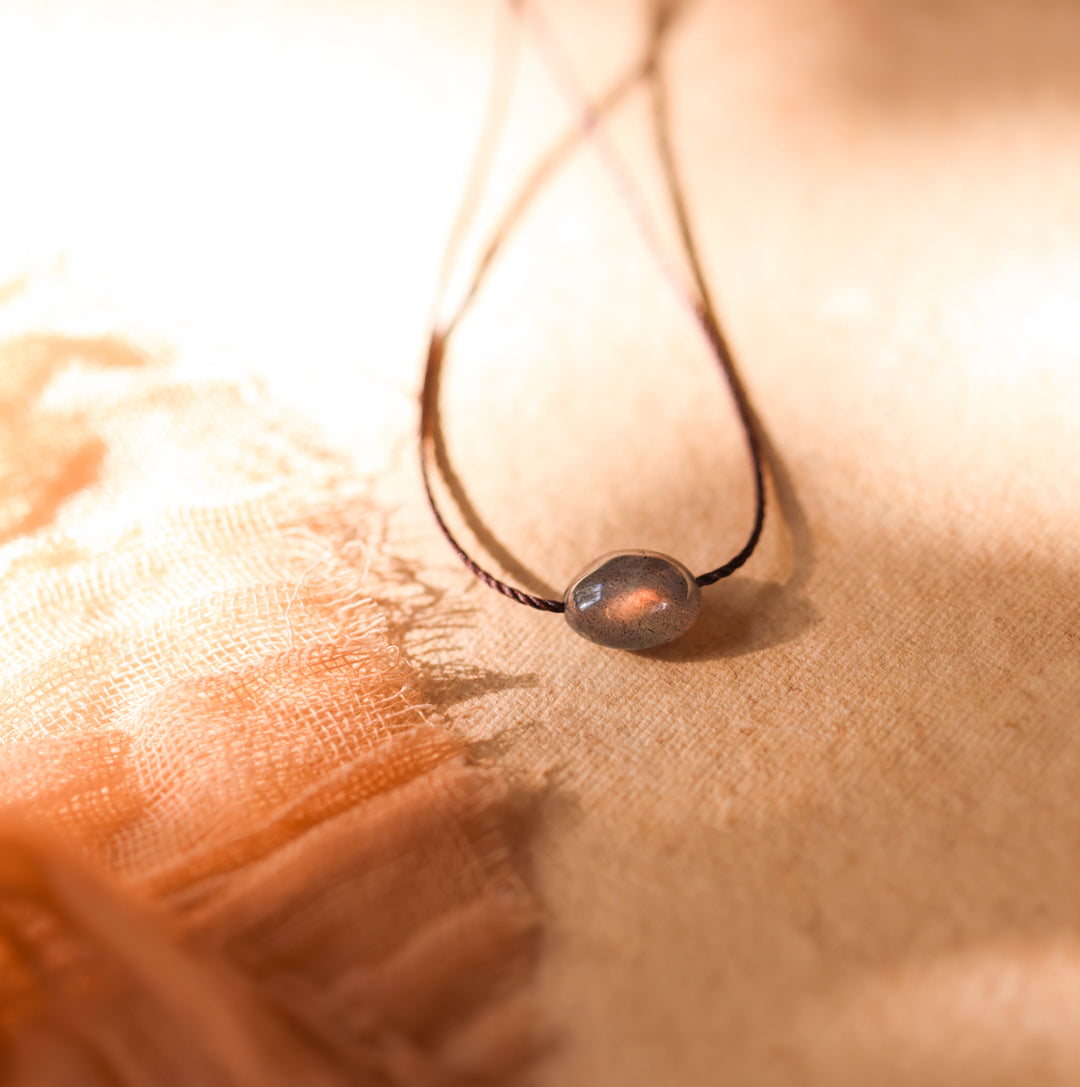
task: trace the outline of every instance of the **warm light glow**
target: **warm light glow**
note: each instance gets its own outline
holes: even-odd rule
[[[1023,940],[1014,937],[1002,942],[943,954],[854,980],[800,1011],[791,1036],[806,1046],[810,1066],[841,1071],[850,1082],[872,1082],[887,1068],[895,1082],[955,1082],[1023,1082],[1034,1060],[1043,1059],[1044,1082],[1067,1082],[1080,1061],[1080,1036],[1072,1010],[1080,1006],[1080,948],[1073,937]]]
[[[651,587],[642,587],[631,591],[626,591],[615,594],[607,604],[607,609],[614,621],[628,624],[639,623],[644,619],[669,607],[669,600],[662,594]]]
[[[0,333],[23,326],[120,332],[175,344],[180,375],[265,376],[283,399],[319,417],[332,435],[361,456],[385,457],[391,435],[411,409],[412,379],[442,242],[457,199],[469,147],[452,124],[432,114],[425,79],[447,82],[440,94],[448,114],[474,119],[485,72],[481,64],[474,83],[446,76],[461,48],[485,49],[485,36],[460,17],[433,15],[423,21],[390,5],[153,3],[119,3],[108,4],[5,4],[0,12],[0,139],[5,165],[0,184],[0,287],[23,280],[30,290],[0,313]],[[431,169],[447,179],[438,199],[432,200]],[[44,286],[63,279],[55,297],[43,301]]]

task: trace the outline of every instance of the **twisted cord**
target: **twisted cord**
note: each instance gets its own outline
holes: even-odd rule
[[[666,133],[666,106],[659,78],[659,48],[676,6],[661,0],[654,7],[654,23],[649,52],[627,81],[622,81],[598,102],[591,102],[577,80],[567,56],[533,7],[530,12],[538,45],[548,54],[549,69],[568,97],[578,102],[578,135],[598,153],[663,277],[691,310],[706,339],[732,395],[745,435],[754,478],[755,510],[751,533],[740,551],[721,565],[694,578],[702,588],[733,574],[749,560],[759,541],[764,527],[766,503],[763,456],[754,413],[710,299],[685,206],[678,189],[674,158]],[[459,543],[440,512],[431,485],[430,463],[435,459],[438,383],[447,338],[476,291],[514,217],[521,213],[539,189],[541,180],[572,147],[572,140],[565,137],[542,162],[519,194],[484,255],[472,283],[456,313],[442,325],[434,328],[429,341],[422,393],[420,456],[422,480],[429,506],[440,531],[467,569],[484,584],[514,601],[546,612],[565,612],[564,601],[530,594],[498,578],[475,561]],[[603,135],[602,115],[619,101],[627,88],[642,77],[652,80],[657,134],[666,181],[693,276],[692,286],[679,275],[660,241],[639,190],[619,156]],[[488,157],[494,130],[504,118],[493,110],[471,175],[478,176],[481,159]],[[508,0],[511,10],[521,18],[525,16],[524,0]],[[454,234],[464,226],[459,215]]]
[[[420,461],[423,484],[430,509],[441,532],[467,569],[487,586],[517,602],[539,610],[558,613],[566,610],[563,601],[530,594],[503,581],[477,563],[462,547],[445,521],[437,505],[431,483],[430,464],[435,458],[438,377],[446,340],[444,334],[437,329],[430,338],[421,401],[421,452]]]
[[[756,423],[726,342],[717,322],[711,305],[706,297],[695,309],[696,316],[712,346],[719,365],[732,393],[748,444],[754,480],[755,496],[755,511],[753,524],[748,539],[740,551],[725,563],[694,578],[699,587],[706,587],[732,574],[746,563],[755,549],[763,531],[766,505],[762,449],[756,430]],[[696,267],[696,257],[690,258]]]

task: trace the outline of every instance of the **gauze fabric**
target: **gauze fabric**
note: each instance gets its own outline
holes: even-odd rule
[[[0,356],[0,643],[0,778],[4,808],[0,832],[0,1068],[10,1084],[442,1084],[504,1080],[532,1045],[524,991],[533,955],[537,912],[512,857],[522,806],[496,772],[470,761],[428,710],[389,628],[406,626],[418,607],[407,582],[373,557],[382,518],[350,485],[347,468],[249,388],[174,383],[147,358],[116,340],[30,336],[6,343]],[[371,596],[374,581],[389,595],[381,604]]]

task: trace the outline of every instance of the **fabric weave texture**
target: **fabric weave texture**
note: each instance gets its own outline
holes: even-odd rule
[[[0,1069],[11,1084],[442,1084],[505,1081],[532,1046],[526,994],[538,917],[514,852],[523,812],[522,799],[495,770],[471,761],[430,709],[390,627],[407,625],[409,603],[373,600],[372,545],[381,517],[337,459],[250,387],[179,384],[154,362],[120,341],[31,335],[6,344],[0,361],[4,408],[0,424],[0,768],[5,808],[0,836]]]

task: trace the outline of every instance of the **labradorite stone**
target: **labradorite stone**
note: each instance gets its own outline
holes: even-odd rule
[[[574,631],[590,641],[608,647],[633,650],[645,649],[672,641],[686,632],[696,619],[701,607],[701,590],[690,571],[676,560],[656,552],[638,550],[606,554],[591,564],[573,582],[564,595],[566,621]]]

